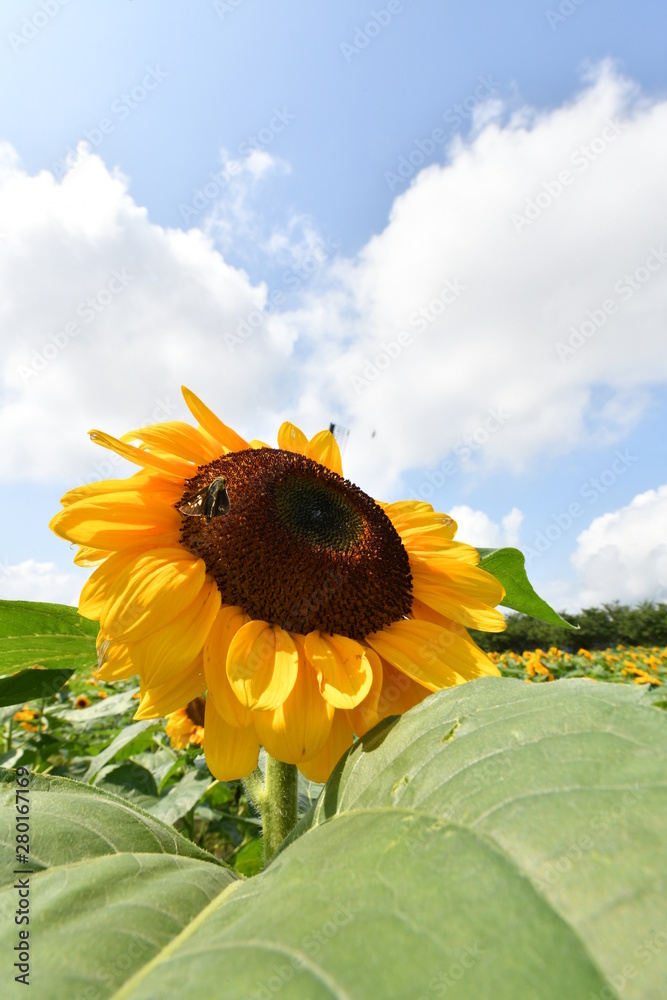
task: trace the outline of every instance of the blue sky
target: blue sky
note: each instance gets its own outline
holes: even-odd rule
[[[84,433],[107,418],[119,434],[164,394],[177,401],[180,378],[198,381],[225,419],[260,437],[284,417],[349,425],[351,472],[363,487],[391,499],[420,491],[455,454],[454,442],[483,428],[489,409],[504,405],[510,417],[428,497],[440,510],[457,509],[477,544],[514,541],[526,550],[579,500],[583,509],[530,567],[535,581],[560,606],[619,596],[626,601],[654,596],[664,573],[665,394],[660,342],[667,267],[636,293],[621,320],[612,316],[571,359],[531,354],[541,337],[553,345],[600,306],[607,291],[667,236],[652,191],[641,149],[658,162],[665,148],[650,142],[667,90],[664,44],[667,10],[658,2],[445,4],[430,0],[308,5],[251,0],[186,5],[175,0],[13,2],[1,8],[0,138],[18,157],[4,175],[8,202],[0,202],[0,279],[10,300],[3,342],[3,504],[15,527],[2,538],[3,594],[73,600],[78,583],[68,549],[44,527],[62,492],[99,460]],[[460,264],[476,254],[496,245],[497,224],[479,217],[483,203],[491,220],[515,173],[505,158],[514,141],[525,181],[513,203],[517,212],[570,162],[574,192],[552,202],[520,240],[534,240],[535,273],[525,273],[526,300],[535,295],[523,340],[511,343],[503,332],[516,305],[516,270],[490,289],[494,269]],[[101,320],[97,355],[73,347],[33,382],[17,381],[18,363],[64,323],[76,305],[127,260],[139,271]],[[469,314],[451,305],[451,330],[433,322],[417,348],[378,381],[357,392],[352,379],[404,327],[414,306],[430,298],[441,277],[467,286],[462,299],[494,304]],[[262,289],[285,295],[267,335],[279,358],[271,365],[257,338],[210,361],[186,350],[191,335],[201,347],[236,327]],[[36,195],[40,170],[62,185],[66,153],[86,138],[90,155],[75,198],[48,212],[54,189]],[[578,234],[575,200],[584,189],[571,160],[583,134],[602,143],[585,176],[598,172],[587,201],[606,193]],[[45,415],[67,420],[69,438],[54,461],[28,458]],[[192,288],[224,263],[230,284],[224,307],[202,297],[201,316],[186,308]],[[443,262],[425,293],[407,274],[431,241]],[[134,380],[123,380],[121,327],[143,345]],[[599,140],[607,109],[633,126],[630,137]],[[163,340],[158,312],[171,295],[183,324]],[[635,558],[632,540],[637,518],[652,525],[652,536]],[[552,409],[545,391],[544,428],[540,432],[539,382],[561,386]],[[446,400],[466,388],[476,407],[458,410]],[[441,345],[448,336],[466,341],[453,350],[454,378]],[[174,232],[197,228],[207,250],[191,235],[185,251]],[[240,168],[215,186],[204,186],[230,162]],[[21,214],[8,177],[21,177]],[[538,291],[540,280],[553,271],[559,282]],[[124,178],[124,193],[112,191],[114,171]],[[142,392],[141,367],[157,375]],[[73,407],[71,392],[85,382],[87,391]],[[9,446],[13,426],[21,429],[21,446]],[[51,457],[59,451],[57,434],[44,446]],[[567,283],[577,290],[568,314]],[[101,202],[117,205],[106,221]],[[450,243],[438,242],[451,220]],[[605,259],[610,242],[622,255]],[[420,238],[430,217],[435,231]],[[545,321],[530,330],[531,314]]]

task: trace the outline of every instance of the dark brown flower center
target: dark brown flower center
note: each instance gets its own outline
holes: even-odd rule
[[[205,700],[201,697],[197,697],[187,705],[185,710],[188,718],[194,725],[202,727],[204,726],[205,707]]]
[[[211,518],[183,516],[181,543],[202,560],[221,591],[223,604],[239,606],[249,615],[303,635],[315,629],[359,639],[409,614],[412,603],[412,582],[408,555],[392,523],[375,501],[352,483],[302,455],[276,449],[262,448],[231,453],[201,468],[187,484],[178,508],[218,477],[224,477],[231,507],[228,514]]]

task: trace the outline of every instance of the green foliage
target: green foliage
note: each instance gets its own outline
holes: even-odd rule
[[[495,1000],[617,998],[613,984],[623,975],[623,998],[641,1000],[662,996],[667,950],[654,946],[667,921],[662,885],[667,874],[661,843],[667,795],[664,778],[667,755],[667,721],[638,687],[574,681],[537,685],[489,677],[436,694],[398,720],[387,720],[357,743],[338,765],[318,801],[268,869],[247,882],[128,801],[80,783],[36,775],[30,790],[43,870],[32,876],[31,930],[40,947],[32,978],[38,996],[84,996],[93,983],[99,1000],[181,999],[193,983],[202,995],[238,997],[279,996],[293,1000],[453,997]],[[4,804],[7,886],[0,895],[0,907],[13,905],[13,785],[10,773]],[[0,946],[9,954],[14,943],[14,925],[2,923]]]
[[[5,674],[36,665],[43,667],[81,669],[96,663],[95,638],[99,630],[99,624],[82,618],[74,608],[62,605],[32,602],[2,600],[0,604],[0,674]]]
[[[506,592],[502,605],[540,620],[562,628],[572,629],[572,625],[551,608],[536,592],[529,581],[526,573],[524,556],[517,548],[503,548],[499,549],[478,549],[481,559],[479,566],[494,576],[503,586]]]
[[[475,640],[482,648],[499,652],[509,650],[520,653],[524,650],[556,646],[568,652],[576,652],[579,648],[597,649],[620,644],[632,646],[667,646],[667,604],[645,602],[634,608],[616,603],[605,604],[601,607],[584,609],[580,614],[566,616],[580,630],[566,632],[562,629],[533,619],[523,614],[512,614],[507,616],[507,628],[505,632],[496,634],[473,632]]]

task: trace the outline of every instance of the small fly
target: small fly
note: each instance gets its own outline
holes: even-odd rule
[[[178,507],[180,513],[192,517],[205,516],[208,524],[214,516],[215,517],[228,514],[231,506],[229,497],[226,487],[226,481],[224,477],[219,477],[208,485],[201,488],[189,501]]]

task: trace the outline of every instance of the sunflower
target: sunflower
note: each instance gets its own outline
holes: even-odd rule
[[[246,776],[256,768],[260,744],[277,760],[296,765],[309,780],[324,781],[345,749],[383,718],[407,711],[435,691],[485,675],[499,675],[498,669],[468,635],[467,628],[501,632],[506,622],[496,607],[505,594],[500,582],[479,567],[476,549],[454,540],[457,525],[423,501],[377,502],[343,476],[340,452],[333,434],[325,430],[309,439],[289,421],[280,425],[276,449],[256,440],[247,442],[184,387],[184,399],[198,426],[176,421],[135,429],[117,439],[94,429],[90,439],[140,467],[130,478],[92,483],[67,492],[50,528],[79,547],[74,562],[97,567],[81,590],[79,613],[99,622],[99,678],[110,681],[139,674],[141,700],[135,719],[147,719],[172,714],[206,692],[204,753],[211,772],[222,781]],[[223,478],[231,509],[217,516],[190,516],[210,485]]]
[[[171,741],[171,745],[177,749],[184,749],[189,746],[202,746],[204,741],[205,702],[202,697],[197,697],[186,706],[169,715],[165,730]]]

